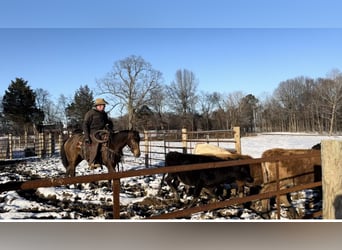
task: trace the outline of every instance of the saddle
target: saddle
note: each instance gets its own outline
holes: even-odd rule
[[[84,159],[88,161],[88,163],[92,163],[93,162],[97,164],[101,164],[102,166],[102,161],[101,156],[99,153],[99,147],[101,143],[92,142],[91,144],[86,144],[83,139],[82,141],[77,142],[77,148],[81,149],[82,154],[83,158]]]
[[[103,133],[103,130],[99,130],[92,135],[90,136],[92,140],[92,144],[86,144],[84,141],[84,137],[82,141],[79,141],[79,144],[82,151],[83,158],[87,160],[89,165],[101,165],[102,167],[102,158],[100,153],[100,149],[104,146],[105,146],[108,140],[108,133]]]

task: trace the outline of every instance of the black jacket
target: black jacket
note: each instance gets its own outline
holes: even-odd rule
[[[92,134],[98,130],[100,130],[104,129],[107,125],[109,129],[113,130],[113,123],[106,112],[102,112],[95,109],[91,109],[86,113],[83,124],[83,130],[86,137],[87,138],[89,138],[89,135]]]

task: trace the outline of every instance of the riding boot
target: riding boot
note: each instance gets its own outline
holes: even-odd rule
[[[96,162],[96,159],[98,151],[98,143],[94,142],[92,142],[89,146],[89,153],[88,164],[90,168],[91,169],[95,169],[101,166],[100,164]]]

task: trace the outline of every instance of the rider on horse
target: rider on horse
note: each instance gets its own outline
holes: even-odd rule
[[[107,129],[111,131],[113,130],[113,123],[105,111],[105,105],[108,104],[103,98],[99,98],[95,100],[94,108],[88,111],[85,115],[83,125],[83,129],[85,137],[85,142],[88,147],[86,150],[87,158],[90,168],[96,168],[100,166],[101,161],[97,157],[99,149],[99,144],[96,139],[94,133],[99,130]]]

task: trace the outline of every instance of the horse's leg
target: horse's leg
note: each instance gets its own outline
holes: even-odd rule
[[[76,167],[77,163],[76,165],[75,161],[71,161],[68,166],[66,170],[66,176],[69,177],[75,177]]]
[[[66,168],[65,178],[66,177],[70,177],[70,170],[71,166],[69,164]]]
[[[66,168],[66,177],[74,177],[75,175],[75,162],[76,160],[74,155],[68,152],[67,151],[66,155],[68,159],[68,166]]]
[[[71,157],[70,155],[69,159],[70,158],[69,164],[66,170],[66,176],[69,177],[75,177],[76,173],[76,166],[84,159],[79,155],[78,154],[75,158],[75,156]]]
[[[74,163],[70,162],[66,169],[66,173],[65,176],[68,177],[74,177],[75,175],[75,168]]]
[[[114,163],[106,161],[101,163],[103,163],[103,165],[105,165],[108,171],[108,173],[112,173],[116,172],[115,170],[117,163]],[[108,183],[109,187],[112,187],[112,180],[110,179],[109,181],[108,179]]]
[[[120,172],[124,171],[123,160],[124,160],[123,157],[123,153],[121,149],[118,153],[118,157],[116,165],[117,169],[118,172],[122,171]],[[120,168],[120,163],[121,165],[121,171]]]

